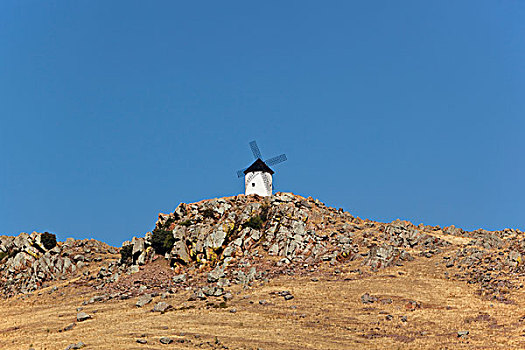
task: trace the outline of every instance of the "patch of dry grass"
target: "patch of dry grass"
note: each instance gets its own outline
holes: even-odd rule
[[[79,323],[70,331],[58,332],[76,320],[76,309],[91,296],[78,286],[64,285],[52,294],[45,291],[40,295],[0,301],[0,349],[64,349],[69,344],[83,341],[89,349],[183,349],[227,347],[231,349],[347,349],[351,348],[428,349],[496,349],[525,348],[524,325],[519,320],[524,313],[522,292],[512,292],[517,305],[509,305],[481,299],[475,292],[475,288],[465,283],[443,279],[442,270],[434,265],[437,258],[419,259],[403,267],[388,268],[376,274],[360,274],[350,271],[358,266],[347,266],[341,274],[321,273],[317,282],[305,277],[281,277],[263,285],[244,290],[237,286],[233,287],[234,299],[224,308],[206,307],[206,301],[188,302],[188,292],[181,292],[166,299],[176,309],[165,314],[151,313],[152,303],[140,309],[134,306],[136,299],[95,303],[84,306],[84,311],[94,316],[91,320]],[[379,299],[392,299],[391,303],[376,302],[364,305],[360,298],[365,292]],[[269,293],[284,290],[291,291],[295,299],[287,300]],[[185,341],[164,345],[158,343],[161,336]],[[416,301],[421,306],[413,310],[406,309],[410,300]],[[458,337],[457,331],[470,331],[467,337]],[[148,340],[145,345],[136,343],[138,338]],[[268,304],[260,305],[259,300],[266,300]],[[162,300],[159,295],[153,302]],[[406,316],[407,321],[403,322],[401,316]],[[234,307],[237,313],[229,312]]]

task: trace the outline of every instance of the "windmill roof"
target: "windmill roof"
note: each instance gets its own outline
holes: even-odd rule
[[[244,171],[244,174],[246,174],[250,172],[253,172],[260,171],[272,174],[274,174],[274,171],[263,161],[259,158],[253,163],[253,164]]]

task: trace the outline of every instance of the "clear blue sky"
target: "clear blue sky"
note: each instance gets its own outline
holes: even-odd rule
[[[341,207],[360,217],[389,222],[397,218],[443,226],[452,224],[467,229],[525,228],[525,19],[525,1],[263,1],[208,1],[190,2],[162,1],[4,1],[0,5],[0,234],[48,230],[63,238],[96,238],[115,245],[152,229],[159,212],[171,212],[178,203],[242,193],[243,185],[234,172],[253,161],[248,142],[256,139],[265,158],[285,152],[290,160],[274,168],[276,189],[317,198],[331,206]]]

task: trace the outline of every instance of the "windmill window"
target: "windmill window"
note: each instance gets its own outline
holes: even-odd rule
[[[252,183],[252,187],[255,187],[255,183]]]

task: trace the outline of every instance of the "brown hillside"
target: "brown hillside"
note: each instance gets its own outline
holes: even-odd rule
[[[0,279],[3,298],[0,302],[0,349],[60,349],[85,347],[89,349],[319,349],[378,348],[411,349],[494,349],[525,348],[522,256],[525,252],[524,234],[517,230],[465,232],[455,227],[439,228],[402,222],[380,223],[360,219],[312,199],[281,193],[268,198],[238,196],[179,205],[174,213],[160,215],[154,232],[132,240],[127,248],[122,248],[124,260],[117,249],[93,240],[59,242],[53,249],[44,248],[39,234],[0,238]]]

